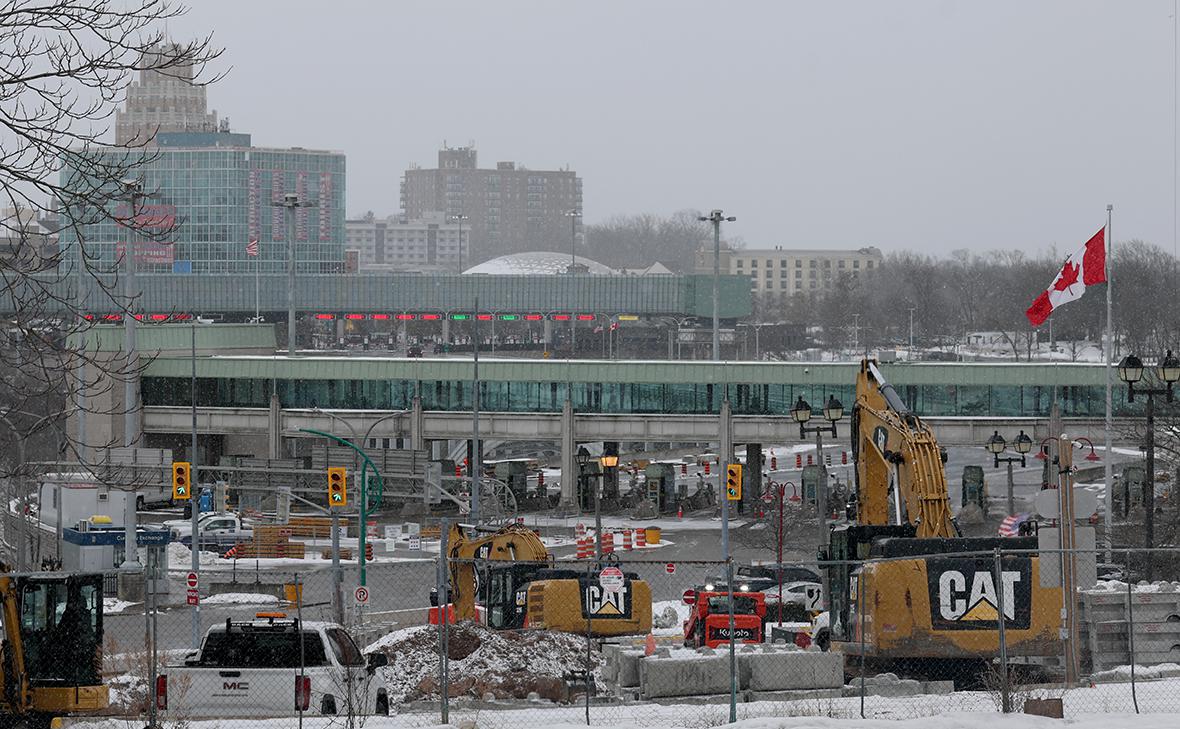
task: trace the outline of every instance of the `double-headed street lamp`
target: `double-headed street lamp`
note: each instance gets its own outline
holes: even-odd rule
[[[1174,402],[1173,384],[1180,380],[1180,359],[1174,356],[1171,350],[1167,350],[1166,354],[1159,362],[1155,371],[1156,379],[1163,383],[1165,387],[1135,387],[1144,377],[1144,364],[1135,354],[1128,354],[1118,365],[1118,377],[1128,385],[1127,403],[1133,403],[1136,393],[1148,396],[1145,411],[1146,421],[1145,447],[1146,457],[1146,477],[1143,484],[1143,502],[1145,510],[1145,546],[1150,550],[1154,545],[1154,490],[1155,486],[1154,459],[1154,396],[1163,395],[1168,403]],[[1146,559],[1146,577],[1149,581],[1152,576],[1152,559],[1149,553]]]
[[[835,438],[837,434],[836,423],[843,417],[843,405],[834,395],[830,396],[822,411],[829,424],[809,427],[805,424],[812,418],[812,408],[800,395],[790,411],[792,417],[799,425],[801,439],[806,439],[807,433],[816,433],[816,461],[819,466],[821,475],[816,488],[816,504],[820,531],[821,543],[826,540],[827,525],[826,521],[827,507],[826,501],[827,479],[827,471],[823,461],[822,434],[828,432]]]
[[[604,448],[604,454],[598,459],[602,470],[597,474],[586,473],[592,456],[584,446],[580,446],[576,454],[576,460],[579,466],[578,475],[584,489],[591,478],[597,478],[601,481],[594,486],[595,541],[595,552],[596,560],[601,561],[602,557],[602,532],[600,502],[601,491],[608,469],[616,468],[618,464],[618,453],[608,453]]]
[[[1026,456],[1031,451],[1033,444],[1032,439],[1021,429],[1013,444],[1018,456],[1001,456],[1007,447],[1007,442],[996,430],[985,444],[986,449],[993,454],[995,468],[999,467],[1000,463],[1005,463],[1007,467],[1007,515],[1015,514],[1013,464],[1019,462],[1022,468],[1027,467]]]
[[[708,216],[699,216],[698,220],[702,222],[712,222],[714,230],[713,280],[712,287],[712,316],[713,320],[712,341],[712,361],[720,361],[719,316],[720,237],[720,222],[736,222],[736,216],[723,216],[723,211],[719,209],[713,209]]]

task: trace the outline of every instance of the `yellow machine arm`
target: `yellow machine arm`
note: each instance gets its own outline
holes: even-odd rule
[[[917,537],[954,537],[957,531],[953,523],[941,449],[930,428],[908,409],[892,387],[885,381],[874,360],[864,359],[858,373],[852,432],[857,481],[858,521],[863,524],[880,525],[910,523],[915,524]],[[889,501],[891,486],[894,493],[894,507],[891,515]]]
[[[18,598],[13,579],[4,573],[0,577],[0,607],[3,613],[5,650],[4,655],[0,660],[0,691],[12,685],[14,694],[0,696],[0,706],[10,712],[21,713],[33,703],[29,679],[25,665],[23,643],[20,634],[20,618],[18,610]],[[0,570],[7,572],[7,567],[0,564]]]
[[[456,620],[475,620],[476,582],[475,567],[471,560],[477,559],[510,561],[537,562],[549,561],[550,554],[534,532],[516,524],[510,524],[489,535],[469,539],[458,524],[453,524],[448,534],[448,548],[450,579],[450,596],[454,606]]]

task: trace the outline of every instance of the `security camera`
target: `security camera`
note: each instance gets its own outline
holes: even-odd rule
[[[284,196],[284,202],[289,205],[293,205],[298,203],[298,195],[294,193],[286,193]]]
[[[805,368],[803,372],[805,375],[810,374],[810,372],[809,368]]]

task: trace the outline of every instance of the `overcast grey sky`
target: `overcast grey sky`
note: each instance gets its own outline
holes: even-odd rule
[[[408,165],[434,166],[439,145],[476,143],[483,167],[505,159],[539,170],[571,165],[584,179],[586,219],[591,223],[618,214],[719,207],[739,218],[729,229],[752,247],[841,247],[867,245],[939,253],[962,247],[1073,250],[1105,222],[1105,204],[1113,202],[1115,239],[1142,238],[1174,250],[1174,0],[802,1],[527,1],[192,0],[190,15],[168,27],[177,39],[213,29],[232,72],[209,91],[212,106],[260,145],[340,149],[348,155],[348,212],[397,213],[399,176]]]

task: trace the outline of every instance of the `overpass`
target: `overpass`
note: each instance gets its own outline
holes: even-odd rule
[[[276,355],[273,325],[221,325],[200,326],[158,325],[141,329],[143,350],[156,353],[141,373],[142,429],[149,446],[186,450],[191,426],[190,377],[196,368],[198,427],[205,462],[221,453],[276,457],[299,445],[302,427],[339,432],[339,422],[324,411],[345,418],[359,434],[373,427],[371,438],[402,440],[402,445],[424,450],[440,440],[471,440],[474,367],[471,359]],[[559,442],[563,472],[572,475],[578,442],[602,441],[711,443],[727,453],[737,444],[792,444],[800,440],[789,411],[800,396],[818,411],[831,395],[851,407],[858,363],[543,360],[499,359],[480,360],[480,439]],[[994,429],[1011,439],[1020,428],[1038,440],[1048,434],[1047,414],[1053,401],[1060,405],[1067,432],[1101,441],[1105,396],[1105,370],[1101,365],[1025,363],[884,363],[881,370],[908,404],[934,426],[944,445],[982,445]],[[87,442],[109,442],[121,435],[122,417],[87,415]],[[97,327],[90,332],[88,346],[116,356],[121,340],[121,327]],[[1128,404],[1120,392],[1115,401],[1121,432],[1127,432],[1144,403]],[[104,389],[101,413],[121,413],[121,387]],[[836,437],[847,442],[846,417]],[[196,335],[196,357],[188,351]]]
[[[603,275],[368,274],[300,274],[295,277],[295,309],[299,317],[314,319],[319,314],[346,321],[349,315],[376,321],[389,321],[399,314],[432,315],[428,321],[449,322],[452,314],[470,314],[478,298],[481,311],[516,317],[584,314],[647,317],[712,317],[712,276],[700,275],[607,276]],[[208,318],[244,321],[254,315],[256,304],[268,322],[286,321],[288,282],[286,274],[212,274],[137,274],[134,309],[149,321],[197,315]],[[103,276],[79,278],[63,271],[59,276],[44,276],[38,283],[49,294],[36,297],[46,315],[71,313],[75,301],[82,313],[117,323],[122,310],[109,295],[123,283]],[[752,303],[749,279],[741,275],[720,276],[720,317],[729,321],[750,316]],[[12,314],[32,292],[0,296],[0,314]]]

